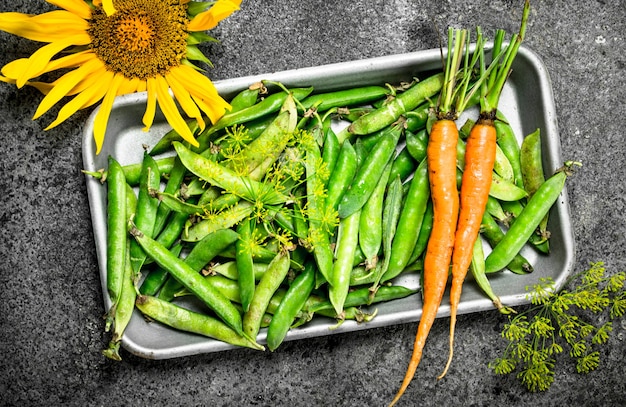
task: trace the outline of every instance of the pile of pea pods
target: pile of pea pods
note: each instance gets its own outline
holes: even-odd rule
[[[313,88],[288,88],[279,83],[255,83],[231,99],[232,110],[214,124],[201,129],[195,121],[188,122],[196,140],[184,140],[172,130],[143,154],[143,162],[122,166],[110,155],[107,170],[90,175],[100,177],[107,190],[107,289],[112,305],[107,314],[106,330],[113,334],[105,355],[118,361],[121,338],[136,308],[147,318],[178,330],[198,334],[241,347],[276,350],[291,330],[316,318],[368,321],[376,316],[361,307],[414,295],[419,291],[393,283],[402,273],[419,273],[433,220],[426,161],[429,118],[444,78],[440,73],[407,83],[315,93]],[[492,248],[490,255],[473,263],[472,272],[478,285],[502,312],[507,311],[489,285],[488,274],[506,269],[519,274],[532,273],[532,266],[519,252],[526,243],[546,254],[549,250],[548,212],[563,188],[568,171],[561,171],[545,180],[541,160],[541,139],[539,129],[519,143],[505,117],[498,113],[498,149],[488,207],[484,214],[481,235]],[[464,136],[473,123],[469,121],[462,125],[457,150],[457,179],[460,183],[464,156]],[[203,305],[202,310],[185,308],[177,299],[195,296]],[[260,329],[267,329],[263,342],[258,340]],[[338,130],[336,123],[348,123]]]

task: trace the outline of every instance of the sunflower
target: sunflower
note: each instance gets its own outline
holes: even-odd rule
[[[21,87],[29,84],[45,94],[32,119],[38,119],[63,99],[68,101],[60,109],[56,118],[45,130],[53,128],[78,111],[102,101],[94,122],[94,136],[97,154],[101,150],[112,105],[116,96],[137,92],[147,92],[147,102],[142,121],[147,131],[153,123],[157,104],[170,125],[184,139],[194,145],[198,145],[179,107],[186,116],[196,120],[201,129],[206,126],[203,116],[214,123],[231,107],[218,93],[210,79],[193,63],[200,62],[211,64],[198,48],[199,44],[216,40],[206,33],[239,8],[241,0],[220,0],[209,2],[199,2],[187,0],[45,0],[60,9],[37,15],[12,12],[0,13],[0,30],[35,41],[46,43],[29,57],[16,60],[5,65],[1,70],[0,80]],[[35,81],[41,75],[59,70],[58,78],[51,82]]]

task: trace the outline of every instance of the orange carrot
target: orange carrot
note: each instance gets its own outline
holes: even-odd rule
[[[458,132],[455,121],[448,119],[434,121],[430,134],[427,153],[430,186],[433,203],[433,226],[427,248],[423,268],[423,306],[410,362],[401,386],[390,406],[394,405],[400,398],[410,383],[420,362],[423,350],[427,337],[436,317],[446,286],[459,206],[459,199],[456,184],[456,156],[455,150],[458,136]]]
[[[455,92],[456,80],[461,61],[467,30],[450,30],[448,42],[451,46],[454,40],[454,50],[449,49],[444,76],[444,86],[437,112],[437,116],[430,131],[426,157],[427,161],[431,198],[433,203],[433,226],[426,251],[423,270],[422,304],[422,313],[415,338],[413,352],[401,386],[389,406],[393,406],[402,396],[410,383],[420,362],[427,337],[436,317],[446,287],[459,207],[459,198],[456,183],[456,148],[458,137],[458,131],[455,120],[459,111],[452,108]],[[468,82],[464,81],[461,86],[465,86]],[[464,73],[470,72],[466,69]]]
[[[445,375],[451,363],[453,351],[454,334],[457,312],[460,301],[462,286],[471,262],[473,245],[478,236],[484,211],[486,206],[490,188],[496,152],[496,131],[491,118],[481,117],[471,130],[467,140],[465,158],[465,166],[463,174],[460,195],[460,209],[457,228],[454,238],[454,247],[452,257],[452,279],[450,293],[451,314],[450,329],[450,354],[444,370],[439,379]]]
[[[489,80],[481,83],[480,114],[468,137],[465,154],[465,163],[460,194],[460,210],[452,257],[452,281],[450,291],[450,347],[448,359],[444,369],[438,379],[443,378],[449,369],[453,356],[455,328],[462,287],[470,265],[475,241],[478,237],[479,231],[489,194],[496,151],[496,131],[494,125],[499,98],[504,84],[510,73],[511,66],[525,33],[526,24],[529,13],[529,0],[525,4],[519,33],[514,36],[506,50],[500,53],[500,45],[505,32],[497,30],[493,53],[497,57],[505,55],[500,65],[495,58],[488,70]],[[482,44],[478,48],[481,73],[486,73]],[[477,28],[479,38],[483,39],[479,28]]]

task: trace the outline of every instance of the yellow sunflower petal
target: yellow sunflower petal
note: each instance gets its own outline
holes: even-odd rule
[[[210,30],[216,27],[219,22],[227,18],[235,11],[239,10],[239,5],[242,1],[230,0],[218,0],[211,8],[195,16],[189,23],[187,27],[188,31],[203,31]]]
[[[176,99],[188,117],[196,119],[201,130],[205,129],[205,123],[202,117],[202,115],[198,107],[190,96],[189,92],[186,87],[179,82],[174,75],[169,74],[165,76],[165,78]]]
[[[91,18],[91,9],[88,5],[84,0],[45,0],[49,3],[66,10],[86,20]]]
[[[28,59],[28,63],[25,70],[19,74],[19,75],[16,79],[16,85],[21,88],[30,79],[37,77],[47,70],[47,66],[55,55],[70,46],[75,45],[76,38],[71,37],[63,41],[53,42],[42,47],[32,54]]]
[[[152,125],[154,118],[156,110],[156,101],[157,97],[156,82],[155,78],[151,77],[146,80],[147,98],[147,103],[145,112],[143,116],[142,121],[144,125],[144,131],[148,131]]]
[[[170,74],[174,76],[177,80],[181,82],[194,98],[195,102],[209,118],[213,124],[224,114],[226,110],[230,110],[230,106],[220,95],[210,79],[204,75],[185,65],[181,65],[175,69],[170,70]],[[197,103],[201,101],[204,103]]]
[[[199,146],[198,141],[194,138],[190,129],[178,110],[174,101],[170,95],[168,85],[165,79],[161,76],[156,76],[156,87],[157,99],[160,108],[168,122],[177,133],[185,140],[194,146]]]
[[[99,73],[98,81],[93,81],[91,86],[87,88],[62,107],[59,112],[57,118],[44,130],[48,130],[57,126],[79,110],[91,106],[96,103],[104,97],[113,79],[114,73],[107,71]]]
[[[101,0],[100,3],[102,4],[102,8],[103,8],[107,16],[110,16],[116,12],[115,8],[113,4],[113,0]]]
[[[103,144],[106,132],[107,125],[110,114],[118,89],[126,78],[119,74],[115,74],[111,82],[109,89],[104,97],[94,121],[94,139],[96,143],[96,154],[99,154]]]
[[[65,39],[83,33],[88,39],[87,30],[89,27],[88,22],[84,19],[68,11],[62,10],[53,11],[33,16],[21,13],[10,12],[4,13],[0,13],[0,30],[25,38],[35,41],[48,43]],[[86,45],[89,41],[74,45]]]
[[[39,105],[37,110],[34,115],[33,119],[36,119],[45,113],[64,97],[68,95],[80,82],[86,78],[90,78],[92,81],[97,78],[93,77],[92,73],[96,71],[102,65],[96,60],[91,60],[78,68],[65,74],[56,81],[53,88],[50,91],[43,99]]]

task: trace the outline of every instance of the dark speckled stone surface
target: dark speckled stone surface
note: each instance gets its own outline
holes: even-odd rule
[[[144,360],[125,353],[123,362],[108,361],[99,354],[110,338],[104,332],[102,297],[84,178],[80,172],[82,128],[90,111],[81,112],[50,132],[42,131],[54,117],[54,112],[37,121],[30,120],[41,97],[36,91],[0,83],[0,350],[0,405],[33,406],[41,405],[312,406],[382,406],[391,400],[404,374],[416,327],[406,324],[284,344],[276,353],[239,350],[161,361]],[[567,183],[577,247],[576,270],[581,270],[591,262],[603,259],[611,272],[626,270],[623,239],[626,232],[625,108],[626,92],[626,4],[619,0],[572,2],[534,0],[526,44],[541,56],[552,79],[564,157],[584,161],[584,167]],[[398,0],[350,1],[248,1],[213,33],[223,41],[207,48],[216,67],[208,73],[217,79],[414,51],[439,46],[434,27],[481,25],[489,35],[496,28],[516,29],[522,1],[482,0],[448,1]],[[437,320],[431,333],[424,360],[400,405],[453,406],[483,406],[622,405],[626,397],[624,366],[626,323],[616,321],[608,347],[602,348],[600,369],[584,377],[575,372],[575,366],[566,358],[559,358],[554,386],[543,394],[528,394],[513,377],[496,377],[486,365],[504,348],[499,333],[506,319],[493,311],[461,316],[457,326],[457,349],[453,366],[444,381],[436,380],[447,354],[448,319]],[[37,44],[0,32],[0,66],[35,51]],[[0,11],[40,12],[53,8],[42,0],[1,1]]]

